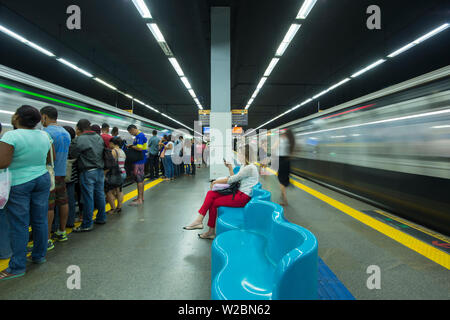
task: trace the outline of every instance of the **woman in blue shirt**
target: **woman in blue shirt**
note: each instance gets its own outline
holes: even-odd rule
[[[34,244],[31,258],[34,263],[42,263],[46,261],[48,224],[47,218],[48,202],[51,184],[46,165],[51,162],[50,152],[54,153],[50,136],[44,131],[34,129],[41,119],[41,115],[37,109],[31,106],[24,105],[18,109],[12,118],[11,122],[15,130],[6,132],[0,141],[0,169],[9,168],[12,178],[10,194],[5,209],[9,224],[12,255],[8,268],[0,272],[0,281],[25,275],[26,265],[27,244],[29,237],[28,227],[30,220],[33,231],[33,238]]]

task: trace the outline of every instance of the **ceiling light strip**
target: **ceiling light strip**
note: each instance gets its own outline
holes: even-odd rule
[[[420,43],[445,30],[450,27],[450,23],[445,23],[422,36],[410,43],[388,55],[387,58],[392,58],[409,49]],[[290,112],[295,110],[300,107],[321,96],[331,91],[352,79],[346,78],[341,81],[327,89],[306,100],[301,104],[293,107],[282,114],[276,117],[253,130],[249,132],[249,134],[266,125],[284,115]],[[386,59],[380,59],[375,62],[371,64],[357,72],[352,75],[351,78],[355,78],[364,73],[387,61]],[[407,119],[416,117],[418,116],[409,116],[388,121],[395,121],[399,119]],[[249,108],[250,104],[247,104],[245,110]],[[425,115],[431,115],[435,113],[433,113],[422,114]],[[368,124],[381,123],[379,122],[372,122]],[[383,120],[380,122],[385,122],[388,120]],[[325,131],[331,130],[330,128]],[[306,4],[307,0],[306,0],[304,5]],[[322,131],[316,131],[319,132],[324,132]],[[446,113],[447,111],[443,112]]]
[[[131,95],[124,93],[120,91],[114,86],[110,84],[99,78],[95,77],[89,72],[62,58],[56,58],[57,61],[64,64],[69,67],[89,77],[111,89],[117,91],[125,96],[138,102],[145,106],[149,106],[137,99],[134,99]],[[22,36],[1,25],[0,26],[0,31],[33,48],[51,57],[55,57],[55,55],[49,51],[34,43],[28,40]],[[41,97],[58,102],[85,109],[91,111],[119,118],[119,117],[104,113],[91,109],[72,104],[60,100],[38,95]],[[139,7],[144,8],[145,4],[142,0],[133,1],[139,11]],[[147,12],[143,16],[151,18],[150,11],[144,9],[143,12]],[[161,112],[151,107],[149,108],[157,113],[161,113]],[[33,93],[24,91],[24,93],[35,95],[37,95]],[[188,128],[192,131],[194,129]]]

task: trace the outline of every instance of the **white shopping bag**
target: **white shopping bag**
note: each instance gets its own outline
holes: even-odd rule
[[[0,170],[0,209],[4,208],[8,200],[11,186],[11,178],[10,173],[8,169],[3,169],[5,170]]]

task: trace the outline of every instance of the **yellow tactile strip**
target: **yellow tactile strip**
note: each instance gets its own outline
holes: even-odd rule
[[[137,196],[138,192],[137,193],[137,189],[134,190],[124,195],[123,203],[124,203]],[[145,191],[155,186],[165,180],[161,179],[156,179],[151,182],[146,184],[144,187],[144,191]],[[0,259],[0,271],[5,269],[9,266],[8,265],[10,259]],[[105,208],[106,212],[110,211],[111,207],[107,203]],[[66,230],[67,234],[73,233],[72,232],[72,228],[66,228]],[[97,210],[95,210],[93,215],[93,219],[95,219],[96,218]],[[75,222],[75,227],[77,227],[82,224],[80,222],[76,223]],[[27,256],[31,256],[31,253],[28,253]]]

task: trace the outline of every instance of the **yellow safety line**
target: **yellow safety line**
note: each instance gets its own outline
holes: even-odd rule
[[[396,241],[440,265],[450,270],[450,255],[440,250],[390,226],[382,222],[348,206],[311,188],[292,179],[289,180],[295,186],[304,191],[325,202],[359,221]],[[276,172],[269,168],[267,169],[276,175]]]
[[[124,195],[123,203],[124,203],[137,196],[138,192],[137,189],[134,190]],[[164,180],[160,178],[153,181],[149,183],[144,186],[144,191],[146,191],[151,188],[164,181]],[[9,259],[0,259],[0,270],[3,270],[7,268],[9,263]],[[111,209],[110,205],[106,203],[105,210],[107,212],[111,210]],[[72,228],[66,228],[66,230],[67,234],[73,233],[72,232]],[[93,214],[93,220],[95,220],[98,211],[96,209]],[[82,222],[78,222],[74,224],[76,228],[77,227],[82,224],[80,223]],[[31,253],[27,253],[27,257],[31,255]],[[117,205],[117,200],[116,203]]]
[[[419,231],[429,235],[442,241],[448,243],[450,243],[450,239],[446,237],[443,235],[430,231],[418,225],[417,225],[405,220],[398,217],[385,212],[378,209],[375,209],[374,211],[391,219],[415,229],[419,230]]]

